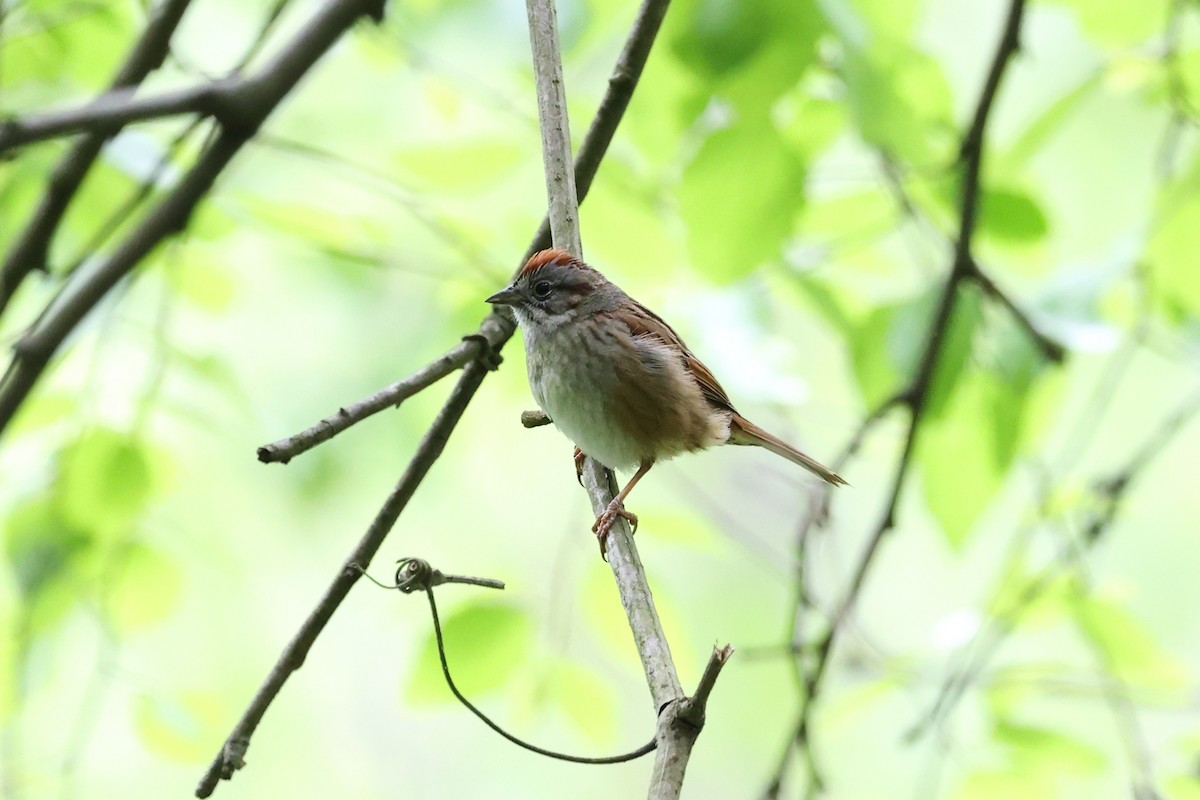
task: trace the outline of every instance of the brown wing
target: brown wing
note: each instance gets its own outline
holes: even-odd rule
[[[644,306],[630,299],[636,309],[634,313],[620,315],[621,320],[625,322],[634,336],[650,336],[677,347],[682,351],[685,368],[699,385],[705,398],[715,406],[736,413],[735,409],[723,388],[707,367],[692,353],[674,330],[661,318]]]

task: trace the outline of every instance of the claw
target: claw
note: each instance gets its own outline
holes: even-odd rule
[[[607,562],[606,545],[607,537],[617,518],[623,518],[629,521],[633,532],[636,532],[638,524],[638,516],[625,509],[620,499],[614,498],[606,509],[597,518],[592,528],[597,537],[602,558]]]
[[[582,476],[584,461],[586,457],[579,447],[575,447],[573,456],[577,480],[581,486],[583,485],[582,480]]]

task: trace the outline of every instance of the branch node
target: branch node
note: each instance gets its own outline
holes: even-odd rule
[[[540,410],[530,410],[522,412],[520,416],[521,424],[526,428],[534,428],[552,424],[551,419],[544,411]]]
[[[480,347],[479,351],[476,357],[489,371],[497,371],[503,360],[498,349],[494,346],[489,338],[483,334],[479,332],[463,336],[461,340],[471,342],[477,342]]]

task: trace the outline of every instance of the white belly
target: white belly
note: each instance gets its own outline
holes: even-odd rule
[[[525,338],[530,383],[535,399],[558,428],[586,454],[611,469],[633,468],[653,456],[647,443],[639,442],[614,423],[610,403],[606,401],[617,388],[617,378],[606,359],[595,354],[596,340],[586,341],[582,332],[571,329],[559,331],[532,347],[530,330],[526,329]]]
[[[626,326],[612,326],[601,332],[591,326],[569,324],[550,329],[525,326],[525,340],[529,378],[534,397],[556,426],[589,456],[612,469],[628,469],[647,462],[664,460],[680,453],[726,443],[730,434],[730,411],[712,406],[704,397],[701,388],[685,368],[679,350],[655,339],[631,337]]]
[[[558,428],[582,451],[609,469],[624,469],[634,467],[653,454],[646,452],[646,445],[639,443],[615,423],[605,397],[617,387],[617,377],[603,363],[590,357],[562,360],[549,370],[535,362],[535,356],[530,354],[529,385],[535,399]]]

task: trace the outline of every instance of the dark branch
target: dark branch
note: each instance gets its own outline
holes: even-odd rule
[[[125,240],[97,268],[68,283],[50,303],[42,319],[17,343],[11,364],[0,384],[0,435],[65,339],[116,283],[131,272],[160,242],[184,227],[197,204],[208,194],[219,175],[272,111],[300,79],[360,16],[377,14],[379,0],[330,0],[252,82],[246,83],[240,96],[238,126],[225,128],[174,189],[133,229]]]
[[[198,786],[197,797],[208,797],[222,776],[228,777],[241,766],[252,734],[291,673],[303,663],[304,657],[379,547],[447,439],[487,373],[487,365],[475,361],[465,368],[450,398],[429,430],[400,482],[378,513],[375,520],[313,611],[283,652]],[[640,76],[649,48],[657,33],[668,0],[645,0],[616,68],[617,72]],[[595,120],[576,162],[578,187],[589,185],[616,125],[614,120]],[[485,320],[477,335],[486,336],[490,325],[499,326],[501,333],[495,345],[497,352],[516,330],[511,318],[493,313]],[[609,113],[622,113],[628,104],[628,97],[622,102],[611,101],[607,96],[600,106]],[[636,81],[610,85],[609,91],[631,94],[636,85]],[[531,252],[543,246],[538,233],[531,247]],[[585,151],[592,154],[586,162],[582,157]],[[641,58],[637,63],[629,63],[630,58]]]
[[[970,277],[986,296],[1003,306],[1048,360],[1054,363],[1061,363],[1066,355],[1064,346],[1051,339],[1036,327],[1029,315],[1016,304],[1006,292],[999,288],[991,278],[976,262],[972,261],[970,268]]]
[[[84,132],[98,133],[107,136],[132,123],[182,114],[203,114],[221,118],[226,108],[231,108],[250,85],[242,79],[226,79],[151,96],[138,96],[136,87],[114,89],[81,106],[47,112],[22,119],[11,119],[0,122],[0,155],[17,147],[44,140]]]
[[[400,480],[326,591],[324,596],[289,643],[196,788],[196,797],[209,797],[221,778],[228,779],[244,764],[243,758],[252,736],[266,711],[292,672],[300,668],[313,644],[340,604],[367,567],[432,465],[441,454],[452,432],[488,371],[483,362],[474,362],[465,368],[450,397],[425,435]]]
[[[95,131],[87,134],[76,141],[57,164],[50,176],[46,191],[27,226],[16,238],[0,268],[0,315],[4,310],[19,285],[31,271],[46,269],[49,244],[70,202],[112,131]],[[169,50],[169,42],[191,0],[163,0],[154,10],[143,34],[110,84],[112,90],[138,86],[147,75],[162,64]]]
[[[970,125],[959,147],[962,166],[958,228],[950,270],[941,291],[911,383],[895,398],[909,409],[909,418],[904,446],[898,461],[883,513],[872,531],[847,588],[832,614],[827,632],[813,645],[814,657],[803,680],[804,692],[792,741],[809,753],[810,778],[816,778],[811,756],[810,727],[814,703],[819,694],[835,642],[845,619],[856,603],[883,538],[894,527],[896,511],[912,461],[938,360],[942,352],[949,321],[960,287],[973,277],[972,237],[976,228],[985,131],[1002,77],[1019,45],[1019,34],[1026,0],[1011,0],[1003,33],[993,58]],[[779,786],[786,763],[785,757],[772,785]]]

